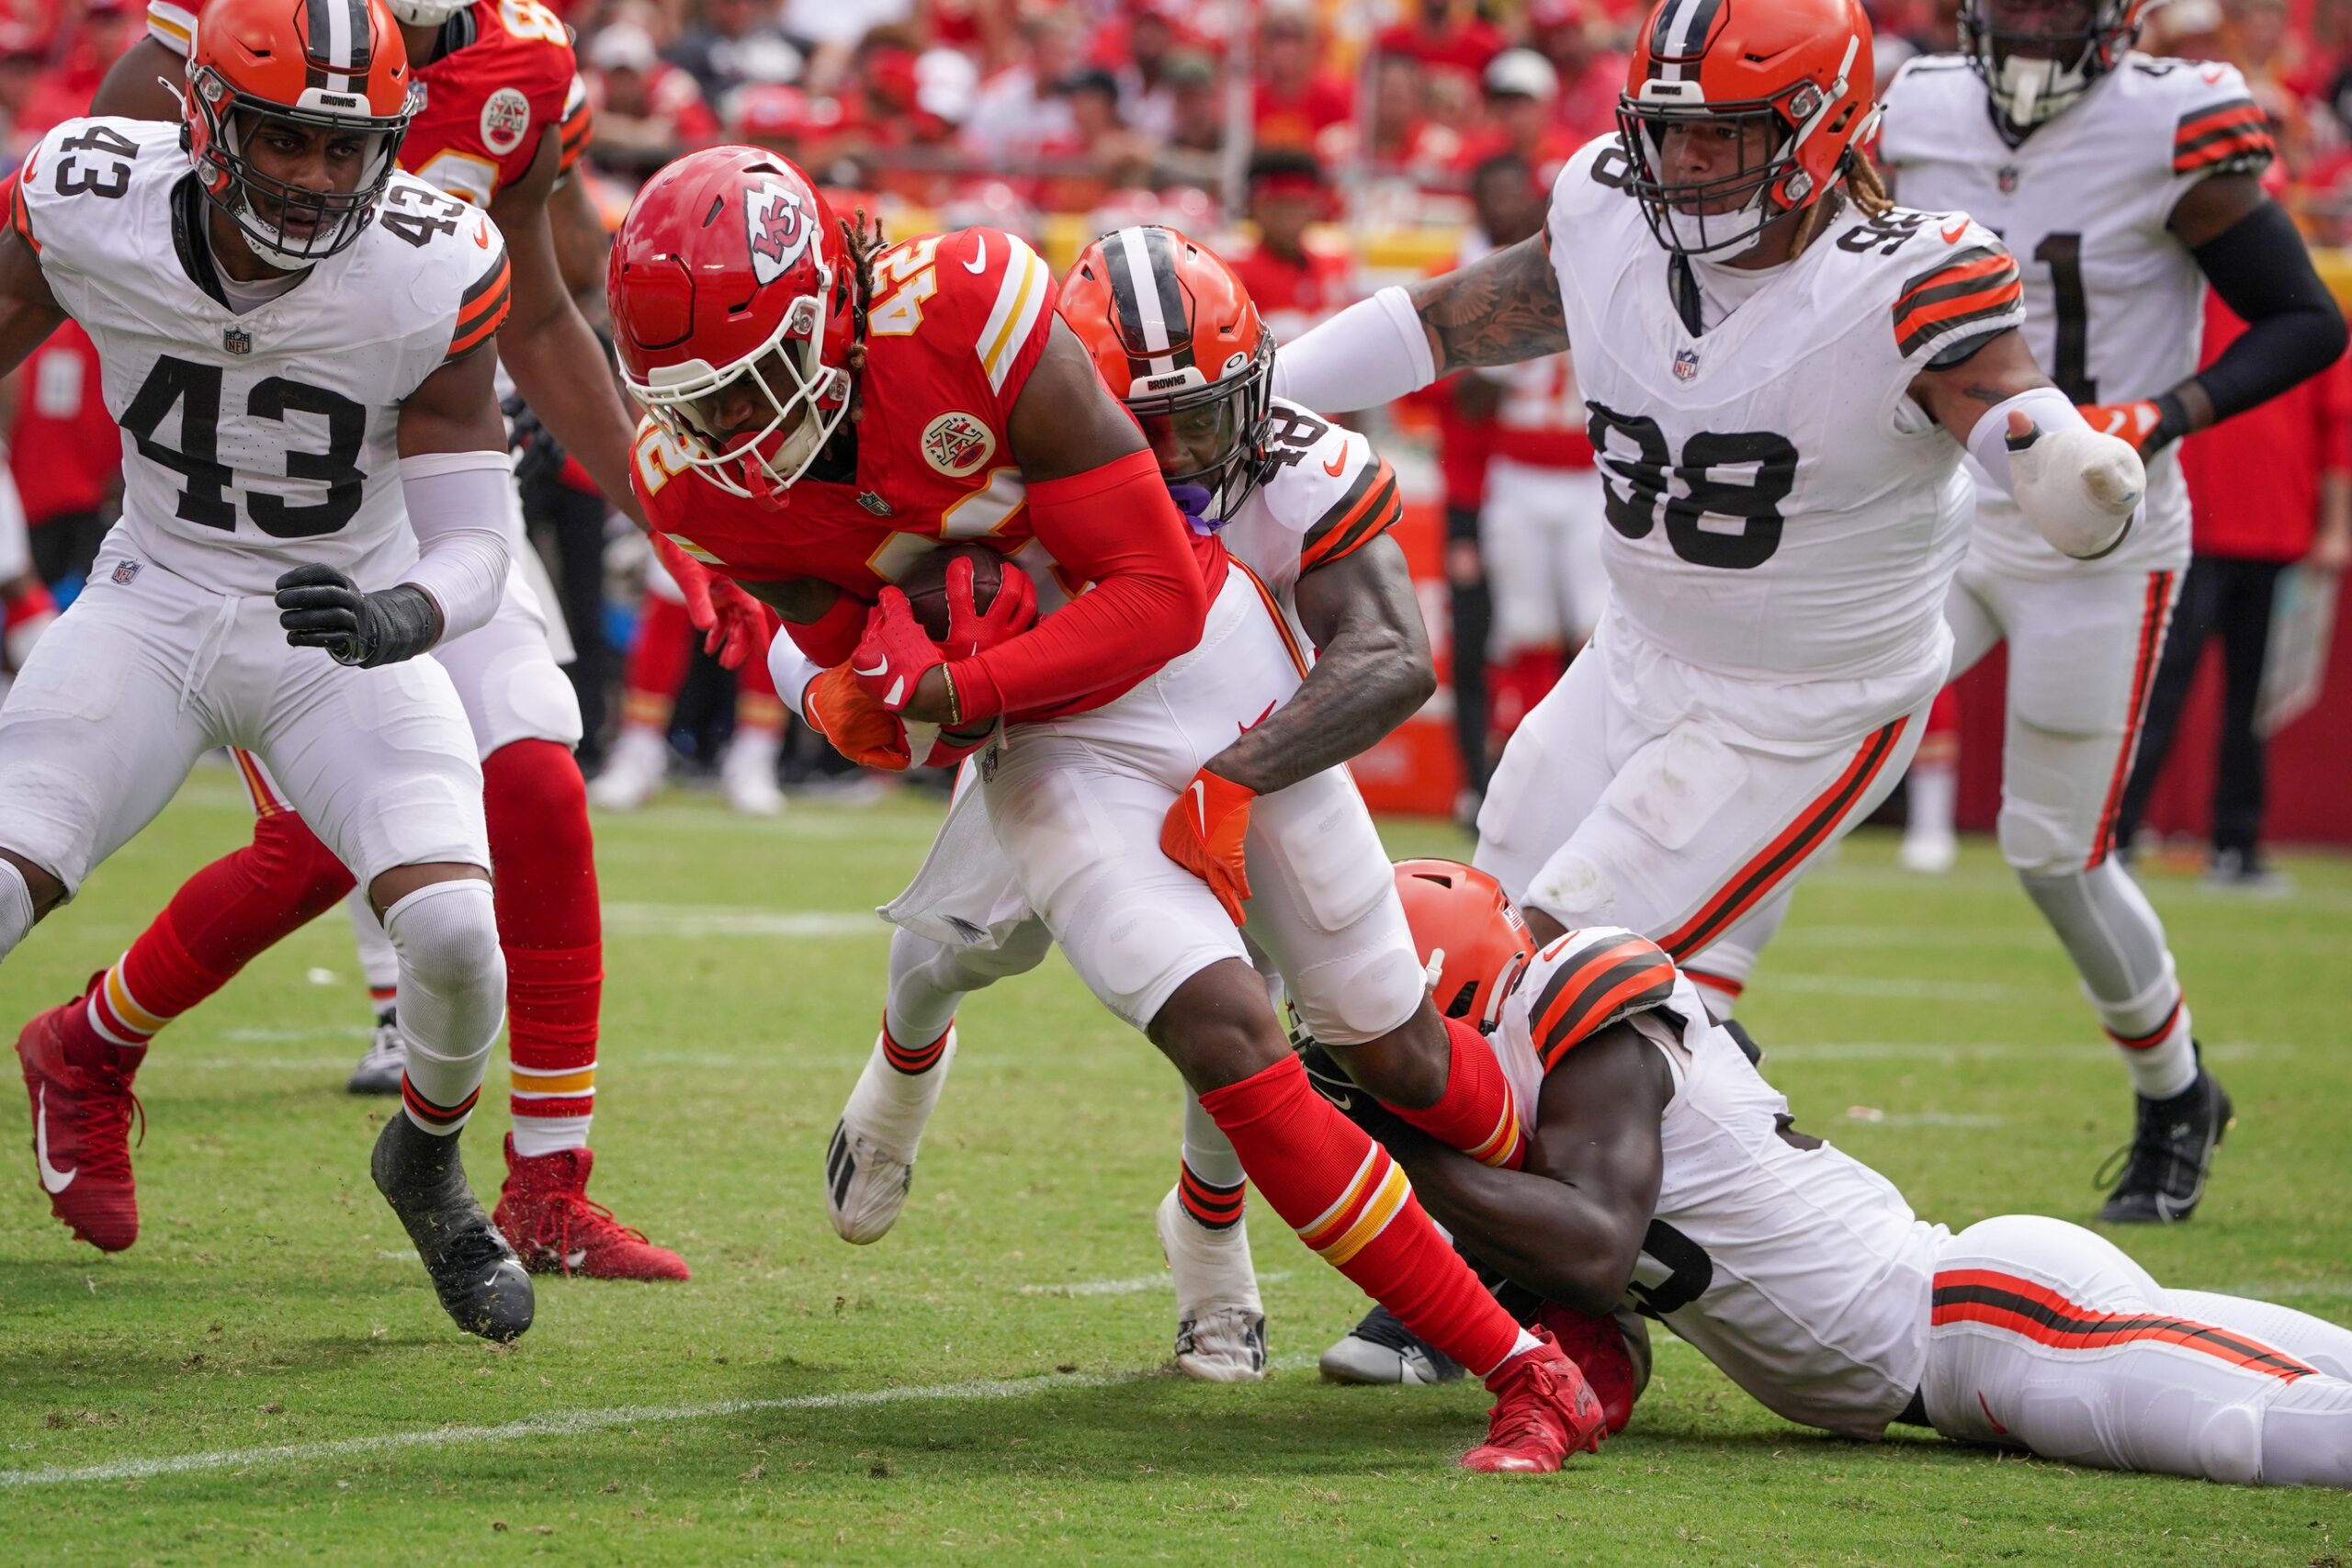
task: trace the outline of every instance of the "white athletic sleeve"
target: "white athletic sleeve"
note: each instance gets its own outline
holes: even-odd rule
[[[1321,413],[1345,412],[1380,406],[1429,386],[1437,377],[1427,335],[1406,289],[1392,285],[1349,307],[1277,350],[1273,394]]]
[[[421,556],[401,581],[426,589],[442,613],[444,644],[489,623],[505,592],[511,557],[507,528],[508,490],[513,481],[508,457],[502,452],[427,453],[402,458],[400,468],[404,501]]]

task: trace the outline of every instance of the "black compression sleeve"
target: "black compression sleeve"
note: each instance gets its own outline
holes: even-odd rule
[[[2211,400],[2216,422],[2245,411],[2318,374],[2344,353],[2347,333],[2341,312],[2314,269],[2299,232],[2283,208],[2267,200],[2238,222],[2192,253],[2202,273],[2225,304],[2248,323],[2248,330],[2196,377]]]

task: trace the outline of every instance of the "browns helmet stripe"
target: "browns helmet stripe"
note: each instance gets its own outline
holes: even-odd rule
[[[1168,375],[1194,364],[1182,294],[1176,278],[1176,261],[1169,231],[1155,226],[1121,230],[1117,255],[1106,254],[1113,293],[1119,313],[1123,338],[1137,375]]]
[[[1701,55],[1724,0],[1673,0],[1659,9],[1650,39],[1651,73],[1654,80],[1684,81],[1684,62]]]
[[[305,0],[306,42],[306,85],[345,94],[362,91],[354,76],[365,76],[372,62],[373,42],[368,0]]]

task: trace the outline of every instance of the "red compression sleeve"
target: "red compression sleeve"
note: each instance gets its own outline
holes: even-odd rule
[[[821,669],[831,669],[851,659],[861,637],[872,605],[845,592],[839,593],[833,604],[817,622],[801,624],[785,620],[781,624],[801,651]]]
[[[1071,578],[1093,584],[1068,606],[1007,643],[947,667],[967,719],[1034,711],[1137,679],[1195,645],[1204,624],[1209,598],[1187,528],[1167,491],[1151,453],[1146,449],[1068,478],[1030,484],[1025,494],[1034,534]]]

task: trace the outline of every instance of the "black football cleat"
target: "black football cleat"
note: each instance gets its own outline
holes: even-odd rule
[[[442,1305],[464,1331],[503,1343],[515,1340],[531,1326],[534,1314],[534,1291],[526,1271],[471,1193],[458,1155],[457,1135],[435,1136],[420,1130],[403,1111],[394,1113],[377,1141],[370,1162],[373,1179],[414,1244]]]
[[[1465,1374],[1462,1365],[1419,1337],[1385,1307],[1376,1304],[1359,1324],[1321,1355],[1317,1366],[1324,1380],[1344,1383],[1430,1385],[1460,1381]]]
[[[2124,1161],[2122,1173],[2099,1213],[2098,1219],[2109,1224],[2169,1224],[2188,1220],[2200,1200],[2211,1157],[2234,1116],[2232,1102],[2219,1083],[2200,1067],[2193,1084],[2180,1094],[2160,1100],[2139,1096],[2133,1142],[2117,1155]]]

